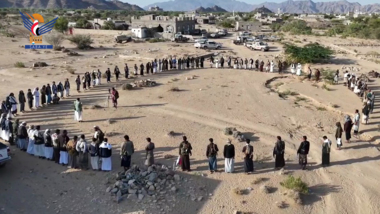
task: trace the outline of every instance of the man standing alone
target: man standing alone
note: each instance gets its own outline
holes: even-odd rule
[[[179,147],[179,154],[181,158],[182,162],[182,171],[191,171],[190,168],[190,160],[189,156],[193,155],[192,154],[192,148],[191,144],[187,141],[187,137],[185,136],[183,136],[183,143],[182,141]]]
[[[219,151],[217,145],[213,143],[213,138],[210,138],[209,140],[210,142],[208,146],[207,145],[206,156],[208,158],[209,162],[209,167],[211,174],[217,171],[217,160],[216,155],[217,157],[217,152]]]
[[[228,139],[227,143],[224,147],[224,152],[223,150],[225,161],[225,172],[229,173],[233,173],[234,169],[234,164],[235,152],[235,148],[233,144],[232,144],[230,139]]]
[[[80,100],[80,98],[77,98],[76,102],[75,100],[74,102],[75,118],[75,120],[79,121],[77,122],[82,122],[82,104]]]
[[[125,168],[123,169],[126,171],[130,168],[131,162],[131,157],[134,152],[134,145],[132,141],[131,142],[128,135],[125,135],[124,137],[125,141],[122,143],[120,152],[121,158],[121,166]]]

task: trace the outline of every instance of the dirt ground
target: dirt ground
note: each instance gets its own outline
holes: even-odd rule
[[[355,109],[362,109],[362,104],[359,98],[341,84],[329,86],[330,90],[324,90],[321,83],[315,84],[287,74],[267,73],[245,70],[207,68],[198,70],[170,71],[137,79],[154,79],[160,84],[156,87],[127,91],[120,90],[119,109],[106,107],[106,100],[109,88],[133,81],[134,79],[116,81],[79,93],[72,90],[72,97],[65,99],[58,105],[45,107],[37,111],[29,111],[18,117],[23,121],[46,128],[68,130],[70,137],[84,133],[89,141],[93,132],[92,127],[98,125],[107,133],[114,133],[108,140],[113,146],[113,171],[109,173],[73,170],[30,156],[12,147],[12,161],[0,171],[0,213],[8,214],[35,213],[111,213],[124,214],[132,212],[178,214],[229,214],[236,210],[260,214],[265,213],[312,214],[361,213],[376,214],[380,208],[378,200],[380,187],[378,180],[379,153],[378,149],[380,113],[376,99],[374,112],[370,117],[370,124],[360,126],[361,138],[343,146],[343,150],[337,151],[334,138],[336,121],[342,122],[345,114],[353,115]],[[0,94],[3,98],[11,92],[37,87],[69,78],[73,89],[76,75],[83,75],[86,71],[112,69],[117,64],[121,70],[126,62],[131,67],[135,64],[145,63],[149,60],[165,56],[200,55],[208,51],[195,49],[192,43],[181,44],[165,43],[129,43],[115,46],[109,36],[94,35],[95,49],[87,51],[76,50],[73,45],[65,42],[65,47],[81,54],[77,57],[68,57],[63,52],[26,50],[19,46],[28,44],[27,38],[1,38],[4,44],[0,48]],[[177,156],[181,135],[186,135],[194,148],[191,159],[193,172],[179,174],[185,178],[178,186],[178,194],[167,195],[168,200],[155,202],[150,198],[144,198],[141,202],[125,199],[117,205],[105,190],[120,167],[119,145],[127,133],[137,148],[131,162],[141,165],[144,159],[145,138],[149,136],[156,145],[155,161],[171,167],[175,159],[164,159],[165,155]],[[235,174],[218,173],[210,174],[205,154],[208,139],[212,137],[220,149],[218,160],[219,171],[223,171],[223,148],[229,136],[224,135],[224,127],[235,127],[253,141],[256,172],[252,175],[243,174],[243,143],[233,140],[237,152]],[[272,52],[256,52],[232,44],[231,38],[217,40],[225,47],[215,52],[238,57],[270,60],[281,53],[281,45],[271,42]],[[299,176],[310,186],[310,193],[303,198],[303,205],[298,205],[282,194],[286,191],[280,184],[288,174]],[[360,73],[365,73],[379,66],[349,54],[339,54],[327,65],[312,65],[312,68],[340,69],[344,66],[353,66],[361,68]],[[272,153],[274,144],[278,135],[286,141],[286,166],[283,174],[273,170],[274,164]],[[308,170],[304,171],[299,170],[296,152],[303,135],[307,136],[311,143]],[[321,168],[321,138],[324,134],[332,140],[331,167]],[[85,106],[83,115],[85,123],[76,123],[73,119],[72,103],[79,96]],[[283,99],[276,94],[276,89],[281,91],[290,90],[300,94]],[[231,190],[235,188],[252,188],[247,195],[235,195]],[[48,63],[49,67],[32,69],[32,62],[41,61]],[[376,94],[380,91],[378,79],[373,79],[370,86]],[[325,44],[334,44],[334,39],[318,37]],[[269,186],[272,191],[268,193],[261,192],[260,185]],[[14,64],[19,61],[25,63],[26,68],[15,68]],[[281,209],[276,206],[276,202],[284,202],[285,208]],[[252,184],[258,178],[264,178],[264,183]],[[89,109],[96,104],[105,107],[100,109]],[[201,196],[204,200],[194,201],[189,199]],[[177,133],[173,138],[166,135],[171,131]],[[179,92],[168,91],[173,87],[179,87]],[[75,74],[67,73],[68,68],[75,69]],[[191,76],[197,76],[190,81],[185,78]],[[114,123],[105,123],[110,118]],[[341,43],[352,43],[348,40]]]

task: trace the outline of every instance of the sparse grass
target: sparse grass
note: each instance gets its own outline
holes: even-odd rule
[[[297,96],[295,101],[298,102],[304,101],[308,101],[307,98],[303,97]]]
[[[326,108],[324,107],[317,107],[315,108],[319,111],[326,111]]]
[[[302,181],[300,177],[296,178],[294,176],[290,175],[289,175],[287,179],[284,181],[280,183],[280,185],[288,189],[294,190],[299,192],[302,193],[307,194],[309,191],[308,185],[304,182]]]
[[[300,94],[297,92],[295,92],[288,90],[285,91],[281,92],[278,92],[278,95],[283,98],[287,98],[289,96],[296,96]]]
[[[339,108],[340,106],[336,104],[333,104],[332,107],[335,108]]]
[[[17,68],[25,68],[25,64],[22,62],[17,62],[13,65]]]
[[[323,89],[327,91],[331,91],[331,89],[325,84],[323,84],[322,89]]]
[[[277,88],[285,84],[283,82],[279,82],[275,84],[276,89]]]
[[[173,87],[169,89],[169,91],[176,92],[180,91],[181,90],[177,87]]]
[[[329,70],[323,70],[321,71],[322,75],[322,76],[325,82],[329,84],[333,84],[335,73],[335,71]]]
[[[256,178],[252,183],[252,184],[256,185],[266,181],[270,179],[266,178],[258,177],[260,178]]]
[[[167,41],[165,39],[155,38],[151,38],[153,39],[149,39],[148,42],[151,43],[163,42]]]
[[[299,40],[295,40],[294,43],[303,43]]]
[[[246,189],[235,188],[231,191],[236,195],[242,195],[247,194],[247,193]]]

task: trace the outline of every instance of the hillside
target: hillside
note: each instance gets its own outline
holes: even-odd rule
[[[200,13],[205,13],[220,12],[228,12],[228,11],[216,5],[212,7],[203,8],[205,7],[200,7],[195,10]]]
[[[133,5],[119,1],[115,0],[110,1],[102,0],[32,0],[34,1],[28,0],[0,0],[0,7],[6,7],[29,8],[38,8],[59,9],[63,8],[78,9],[85,9],[91,6],[97,9],[110,10],[119,10],[140,11],[144,9],[136,5]]]
[[[371,13],[374,12],[380,12],[380,4],[362,5],[356,2],[352,3],[344,0],[340,1],[322,2],[315,2],[311,0],[300,1],[288,0],[281,3],[266,2],[261,4],[255,5],[248,4],[244,2],[233,0],[195,0],[191,1],[185,0],[175,0],[173,1],[159,2],[149,5],[145,9],[156,5],[162,8],[166,11],[187,11],[194,10],[200,7],[212,7],[213,5],[217,5],[221,7],[226,9],[231,12],[234,11],[249,12],[257,8],[264,6],[273,12],[277,12],[279,7],[284,13],[343,13],[352,12],[358,10]]]

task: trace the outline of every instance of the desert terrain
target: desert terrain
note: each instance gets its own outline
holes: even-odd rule
[[[328,85],[329,90],[322,89],[323,83],[316,84],[288,74],[264,73],[247,70],[221,69],[209,68],[206,62],[206,68],[181,71],[171,71],[126,80],[123,76],[117,83],[113,76],[111,84],[104,84],[78,94],[74,89],[76,76],[99,68],[103,73],[108,67],[112,71],[116,64],[121,70],[126,62],[131,70],[133,65],[168,56],[199,55],[210,53],[203,50],[196,50],[192,43],[176,44],[170,42],[160,43],[131,43],[114,45],[111,33],[92,34],[95,49],[84,51],[78,50],[67,41],[62,45],[71,50],[78,52],[80,56],[71,57],[62,52],[26,50],[20,46],[28,44],[27,37],[2,38],[3,44],[0,48],[0,94],[4,99],[10,93],[42,86],[53,81],[63,81],[69,77],[72,86],[71,97],[65,99],[58,105],[47,106],[36,111],[29,111],[17,117],[29,124],[41,125],[43,129],[67,129],[70,137],[84,133],[89,141],[95,124],[109,135],[109,141],[113,146],[113,171],[109,173],[69,169],[51,162],[33,157],[11,146],[12,161],[0,170],[0,213],[8,214],[35,213],[47,214],[54,213],[105,213],[125,214],[135,212],[157,214],[229,214],[238,211],[262,214],[316,214],[357,213],[376,214],[380,208],[380,185],[377,179],[380,175],[378,170],[380,153],[378,149],[380,112],[377,97],[368,125],[360,124],[361,137],[337,150],[334,138],[336,121],[342,122],[345,114],[353,115],[355,109],[362,109],[361,100],[341,83],[337,85]],[[147,197],[140,201],[125,198],[118,204],[105,189],[114,183],[115,174],[121,171],[119,149],[125,133],[130,136],[136,147],[136,152],[132,158],[133,164],[142,165],[144,160],[145,137],[151,137],[156,146],[155,161],[171,167],[178,153],[178,147],[183,135],[187,136],[193,147],[191,161],[193,172],[176,172],[184,179],[176,184],[177,193],[165,193],[165,199],[157,200]],[[236,149],[235,174],[224,173],[223,147],[229,137],[224,134],[225,127],[235,127],[251,140],[254,147],[255,173],[249,176],[243,173],[243,143],[233,140]],[[220,55],[268,60],[280,55],[282,49],[280,43],[270,43],[272,50],[268,52],[254,52],[242,46],[234,46],[230,38],[218,39],[224,47],[217,51]],[[340,69],[344,66],[360,68],[359,74],[378,69],[379,65],[350,53],[336,54],[329,64],[315,64],[311,68]],[[288,175],[300,176],[309,186],[309,194],[302,197],[303,205],[296,204],[283,193],[287,191],[280,184]],[[279,134],[286,142],[286,166],[284,171],[274,171],[273,147]],[[218,157],[219,173],[209,174],[205,150],[211,136],[220,149]],[[300,171],[296,152],[303,135],[307,135],[311,145],[307,171]],[[325,134],[332,140],[331,167],[321,168],[321,139]],[[122,90],[120,86],[125,83],[148,78],[158,82],[158,86],[133,90]],[[320,37],[298,37],[302,41],[316,41],[328,45],[363,42],[355,39],[339,39]],[[74,122],[72,103],[78,96],[86,107],[83,114],[84,123]],[[118,110],[107,106],[106,101],[109,87],[117,87],[120,94]],[[378,79],[372,79],[368,86],[376,93],[380,91]],[[42,68],[30,68],[35,61],[45,61],[49,66]],[[279,97],[278,92],[289,90],[295,93],[284,98]],[[233,193],[233,188],[248,189],[244,196]],[[15,62],[23,62],[27,68],[14,68]],[[269,192],[262,191],[263,184],[270,188]],[[365,47],[364,53],[377,48]],[[180,91],[169,91],[173,87],[178,87]],[[94,104],[104,108],[91,109]],[[261,179],[262,183],[254,184],[256,179]],[[166,159],[166,155],[173,155],[173,159]],[[174,132],[175,136],[167,136],[170,131]],[[284,207],[278,208],[278,203],[283,203]],[[67,70],[75,70],[74,75]],[[195,76],[190,81],[185,78]],[[87,33],[79,30],[75,33]],[[290,36],[286,39],[297,39]]]

